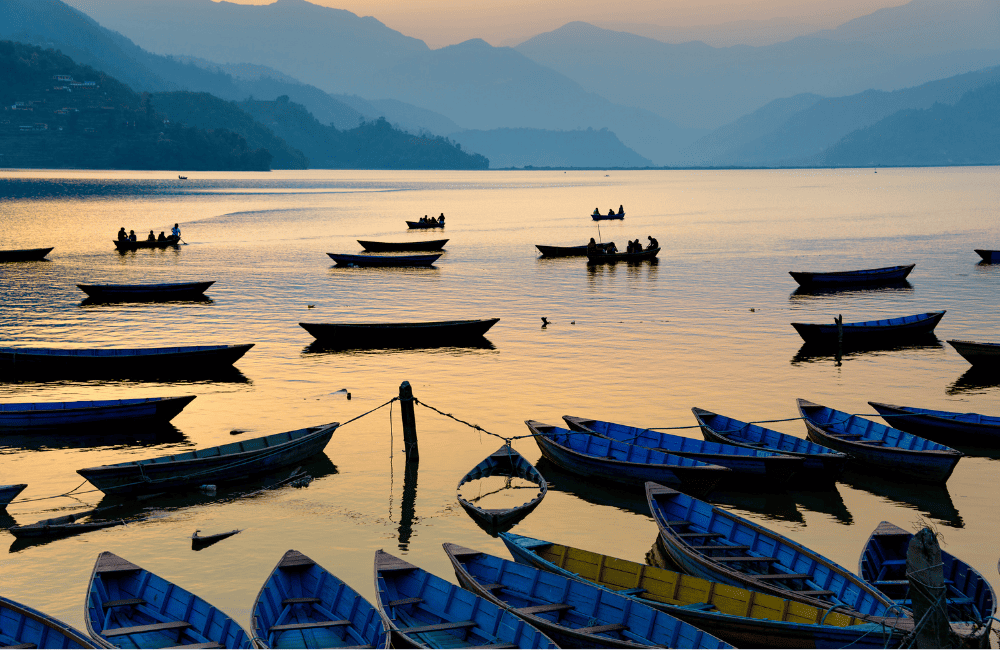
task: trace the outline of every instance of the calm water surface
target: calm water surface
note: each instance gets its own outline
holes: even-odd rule
[[[30,484],[0,523],[3,529],[100,505],[102,494],[83,484],[76,496],[45,499],[80,486],[79,468],[154,456],[355,417],[390,400],[404,379],[426,404],[502,436],[524,436],[526,418],[559,425],[564,413],[651,427],[692,426],[694,405],[743,420],[794,418],[797,396],[854,413],[871,412],[867,400],[1000,415],[1000,377],[978,376],[944,339],[999,340],[1000,265],[980,265],[973,248],[1000,248],[1000,180],[997,167],[961,169],[642,172],[276,172],[268,174],[194,174],[185,182],[168,173],[0,171],[0,248],[55,247],[48,261],[0,266],[2,346],[111,347],[255,343],[230,378],[192,382],[72,381],[1,383],[0,402],[19,402],[197,395],[165,435],[8,437],[0,448],[0,482]],[[323,456],[308,466],[314,483],[242,497],[261,483],[205,494],[152,499],[123,513],[144,521],[38,545],[22,545],[0,530],[0,544],[12,544],[0,563],[0,592],[82,627],[84,592],[97,553],[108,549],[205,597],[245,625],[259,586],[289,547],[307,554],[373,600],[372,555],[380,547],[453,581],[441,543],[452,542],[508,557],[501,542],[481,531],[457,504],[455,487],[466,471],[500,446],[500,440],[418,406],[419,473],[405,477],[398,404],[339,428]],[[884,519],[913,530],[924,521],[942,533],[943,548],[997,580],[996,507],[1000,493],[1000,451],[963,457],[946,487],[916,486],[873,475],[849,475],[831,491],[761,492],[757,486],[717,492],[713,499],[852,568],[871,530]],[[641,561],[657,536],[641,491],[599,488],[542,462],[538,466],[552,483],[549,495],[515,532]],[[500,317],[488,336],[492,347],[397,351],[316,352],[299,322],[431,320]],[[946,308],[936,344],[835,358],[805,355],[790,322],[847,322],[920,313]],[[357,238],[396,241],[449,238],[435,269],[334,269],[326,252],[358,252]],[[144,283],[215,279],[207,302],[85,306],[77,283]],[[798,295],[788,270],[840,270],[916,262],[908,285],[887,290]],[[533,244],[578,245],[593,236],[618,243],[654,235],[664,249],[657,264],[590,266],[580,259],[539,260]],[[111,242],[119,228],[168,232],[179,221],[186,246],[118,255]],[[237,529],[243,533],[199,552],[190,550],[189,536]],[[444,212],[447,231],[408,232],[403,221]],[[593,223],[588,214],[625,204],[625,222]],[[541,456],[531,439],[514,444],[533,463]],[[800,420],[769,426],[804,437]]]

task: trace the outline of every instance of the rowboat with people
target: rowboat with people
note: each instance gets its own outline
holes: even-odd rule
[[[602,214],[598,208],[595,208],[594,212],[591,214],[591,218],[595,221],[608,220],[623,220],[625,216],[625,211],[621,205],[617,214],[612,207],[607,214]]]
[[[164,249],[170,247],[178,247],[181,238],[171,235],[162,240],[138,240],[134,241],[124,240],[112,240],[119,252],[125,252],[140,249]]]

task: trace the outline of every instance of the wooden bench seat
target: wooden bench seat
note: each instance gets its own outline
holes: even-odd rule
[[[531,606],[516,608],[514,611],[519,614],[534,614],[558,611],[566,611],[576,608],[572,605],[561,603],[552,603],[548,604],[542,604]]]
[[[320,598],[314,597],[297,597],[295,598],[287,598],[282,600],[282,606],[300,604],[317,604],[322,602]]]
[[[640,587],[635,587],[616,591],[616,593],[624,595],[635,595],[647,592],[647,589]]]
[[[101,635],[105,637],[113,637],[162,631],[175,630],[180,631],[191,627],[191,623],[184,621],[171,621],[159,623],[126,627],[101,631]]]
[[[410,598],[404,598],[390,601],[386,604],[390,607],[394,607],[411,604],[415,604],[424,602],[424,599],[419,597],[412,597]]]
[[[764,580],[798,579],[810,579],[814,576],[810,574],[793,574],[758,574],[753,576],[753,577]]]
[[[33,649],[37,648],[37,645],[33,643],[25,643],[21,644],[5,646],[0,646],[0,648],[7,649]]]
[[[833,596],[837,593],[832,591],[826,590],[810,590],[800,591],[796,590],[796,593],[803,595],[810,596],[822,597],[827,596]]]
[[[349,620],[326,621],[317,621],[302,623],[285,624],[270,626],[269,633],[278,632],[282,632],[292,630],[297,630],[323,628],[352,625]]]
[[[468,627],[477,627],[477,622],[470,620],[465,621],[443,622],[443,623],[410,627],[406,628],[399,628],[399,631],[405,634],[414,634],[437,631],[443,631]]]
[[[575,632],[586,634],[600,634],[606,632],[624,631],[629,629],[627,625],[621,624],[610,624],[606,625],[603,625],[579,628],[574,629]]]
[[[225,648],[225,646],[216,642],[207,642],[203,643],[186,644],[175,646],[171,646],[166,650],[176,650],[215,649]]]
[[[711,557],[710,559],[717,562],[746,562],[753,561],[766,562],[770,563],[779,561],[778,558],[768,557],[742,556],[729,556],[725,557]]]
[[[724,537],[726,536],[720,533],[706,532],[689,532],[687,533],[675,533],[676,536],[681,538],[688,537],[698,537],[711,538]]]
[[[749,550],[752,548],[747,545],[734,545],[730,546],[724,545],[691,545],[687,548],[694,550],[703,551],[720,550],[743,551]]]
[[[683,520],[670,520],[662,523],[665,525],[673,527],[674,526],[689,526],[690,522]]]
[[[488,584],[483,584],[479,587],[487,591],[493,591],[498,589],[505,588],[505,585],[498,583],[490,583]]]
[[[119,606],[132,606],[146,604],[146,601],[142,598],[129,598],[127,599],[111,600],[107,601],[103,604],[103,608],[106,609]]]

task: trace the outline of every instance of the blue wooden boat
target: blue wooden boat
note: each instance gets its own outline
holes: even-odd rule
[[[796,476],[796,481],[830,482],[837,478],[843,471],[849,460],[849,455],[801,438],[733,419],[698,408],[691,408],[706,440],[759,449],[766,449],[779,453],[804,458],[803,468]]]
[[[194,647],[252,648],[250,637],[234,620],[198,596],[106,550],[98,556],[90,581],[85,609],[87,628],[91,637],[104,647],[133,648]]]
[[[390,635],[377,609],[340,579],[297,550],[289,550],[283,556],[265,582],[255,601],[251,616],[251,631],[257,648],[326,648],[349,647],[388,648]]]
[[[102,428],[128,426],[146,426],[167,423],[196,397],[191,396],[89,401],[59,402],[12,403],[0,404],[0,431],[30,431]]]
[[[673,486],[690,493],[707,494],[732,470],[727,468],[634,445],[628,444],[529,420],[525,422],[532,434],[544,457],[562,469],[584,477],[632,485],[641,485],[648,481],[655,481]]]
[[[906,406],[901,406],[870,401],[868,402],[892,427],[938,441],[944,440],[953,444],[970,444],[991,445],[1000,440],[1000,417],[983,415],[975,413],[963,413]]]
[[[941,555],[945,584],[948,615],[952,630],[961,637],[965,647],[988,647],[993,618],[996,614],[997,601],[995,592],[986,579],[971,566],[942,550]],[[869,538],[859,558],[859,575],[870,584],[884,593],[900,606],[909,608],[913,605],[909,595],[909,581],[907,577],[907,552],[913,534],[884,520],[878,525]]]
[[[903,341],[930,336],[938,323],[947,311],[939,311],[894,318],[842,324],[843,345],[847,347],[890,343],[895,344]],[[838,341],[838,326],[834,324],[817,324],[791,323],[806,343],[820,345],[836,345]]]
[[[76,470],[95,487],[109,495],[131,496],[189,489],[201,485],[245,480],[249,476],[264,474],[298,463],[322,451],[340,424],[334,423],[325,425],[300,429],[198,450],[141,460]]]
[[[977,369],[987,369],[994,370],[1000,368],[1000,343],[978,342],[963,340],[948,340],[947,342],[954,347],[958,353]]]
[[[765,450],[688,438],[650,429],[644,429],[608,422],[563,415],[564,420],[573,431],[591,432],[597,435],[621,442],[693,459],[706,463],[730,468],[732,472],[727,478],[741,480],[750,477],[777,485],[784,484],[803,469],[804,461],[801,457],[788,455]]]
[[[586,256],[587,252],[587,244],[576,246],[561,246],[535,245],[540,252],[542,257],[563,257]]]
[[[6,250],[0,250],[0,263],[8,262],[37,261],[43,260],[45,257],[55,247],[47,248]]]
[[[194,299],[203,296],[204,292],[216,281],[207,281],[203,282],[166,283],[152,284],[102,284],[98,285],[82,284],[76,285],[94,301],[164,301]]]
[[[361,255],[326,253],[339,266],[370,267],[430,267],[443,253],[420,255],[402,255],[398,256],[378,255]]]
[[[547,493],[547,483],[537,469],[508,444],[504,445],[478,464],[461,479],[457,487],[459,503],[465,510],[481,527],[494,534],[502,530],[507,530],[527,516],[541,501]],[[483,508],[475,504],[476,498],[466,498],[461,493],[462,486],[472,481],[495,476],[516,477],[533,483],[538,486],[537,491],[532,498],[517,506],[510,508]]]
[[[788,272],[802,287],[831,287],[861,285],[875,285],[902,281],[906,278],[915,266],[915,264],[868,269],[833,272]]]
[[[414,242],[381,242],[366,240],[357,240],[364,249],[369,252],[394,252],[423,251],[442,250],[444,245],[450,240],[441,238],[440,240],[434,240]]]
[[[963,454],[957,450],[876,422],[816,404],[804,399],[797,399],[798,408],[805,422],[809,438],[815,442],[848,454],[852,457],[852,462],[876,468],[883,472],[901,475],[911,480],[935,483],[945,483]]]
[[[899,632],[848,614],[808,605],[777,596],[722,584],[674,571],[511,533],[501,533],[501,538],[517,562],[617,592],[711,633],[723,641],[742,647],[781,648],[890,648],[903,639]]]
[[[480,340],[490,328],[498,322],[498,318],[488,319],[399,323],[299,323],[305,329],[319,341],[327,345],[344,348],[365,347],[417,347],[442,344],[457,344],[467,341]]]
[[[727,648],[731,647],[710,634],[661,611],[621,594],[584,582],[446,542],[444,548],[463,587],[500,607],[511,611],[545,633],[562,647],[583,648],[631,648],[638,647],[689,648]]]
[[[254,344],[152,348],[121,348],[75,349],[0,347],[0,373],[15,375],[80,376],[134,375],[139,376],[154,376],[160,373],[173,374],[195,375],[229,367],[249,350]]]
[[[96,648],[101,646],[95,645],[86,635],[65,623],[32,608],[12,600],[0,596],[0,648]]]
[[[1000,263],[1000,250],[980,249],[974,249],[977,254],[979,254],[983,262],[988,263]]]
[[[27,486],[27,484],[16,484],[12,485],[0,485],[0,509],[5,509]]]
[[[554,648],[558,647],[545,634],[505,609],[497,606],[491,602],[379,549],[375,555],[375,583],[379,609],[387,626],[392,631],[392,647],[445,648],[478,647],[515,648]]]
[[[900,611],[889,598],[852,573],[816,552],[764,527],[749,521],[723,509],[655,483],[647,483],[646,492],[651,511],[659,529],[661,542],[671,561],[684,572],[710,580],[776,595],[826,609],[836,606],[843,612],[864,617],[889,617]]]

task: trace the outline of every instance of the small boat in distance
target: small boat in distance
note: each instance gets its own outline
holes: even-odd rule
[[[229,368],[255,344],[190,346],[162,348],[114,348],[80,349],[0,347],[0,373],[16,376],[36,376],[40,375],[56,377],[75,376],[154,376],[158,374],[183,375],[203,375],[213,369]]]
[[[83,633],[55,618],[13,600],[0,596],[0,621],[4,622],[0,630],[0,648],[95,648],[102,647],[97,645]]]
[[[465,341],[480,340],[499,319],[490,319],[397,323],[298,323],[321,343],[335,347],[349,348],[356,347],[416,347],[451,343],[456,344]]]
[[[186,180],[189,178],[186,176],[182,175],[178,175],[178,178],[181,180]]]
[[[898,282],[904,280],[916,265],[912,264],[871,269],[831,272],[788,272],[802,287],[830,287],[860,285],[872,285]]]
[[[167,301],[191,299],[201,297],[204,293],[215,281],[196,282],[147,284],[102,284],[98,285],[78,284],[78,288],[87,293],[91,300],[98,301]]]
[[[508,444],[504,445],[478,464],[461,479],[457,487],[459,503],[474,520],[485,530],[494,534],[508,530],[525,517],[538,505],[547,493],[547,483],[537,469]],[[475,504],[479,497],[465,498],[461,492],[462,486],[474,480],[497,476],[516,477],[533,483],[538,487],[535,495],[520,505],[509,508],[484,508]]]
[[[978,342],[963,340],[947,340],[948,343],[953,346],[958,353],[976,368],[993,369],[1000,368],[1000,343]]]
[[[444,245],[450,240],[447,239],[434,240],[414,242],[382,242],[366,240],[357,240],[360,245],[368,252],[395,252],[418,251],[433,251],[442,250]]]
[[[843,323],[840,327],[844,347],[862,346],[886,343],[895,345],[903,341],[929,337],[946,312],[946,310],[893,318],[859,322]],[[790,323],[807,344],[828,346],[838,344],[838,326],[834,324],[820,324]]]
[[[46,255],[55,247],[47,248],[25,249],[5,250],[0,250],[0,263],[9,262],[32,261],[37,261],[44,260]]]
[[[62,402],[0,403],[0,431],[13,432],[27,432],[72,429],[72,433],[85,432],[89,429],[100,428],[102,432],[108,428],[146,426],[167,423],[195,398],[195,395],[175,397],[162,397],[91,401]]]
[[[361,267],[430,267],[443,254],[413,255],[397,256],[344,254],[326,253],[340,267],[348,266]]]
[[[536,248],[541,252],[541,257],[560,257],[583,256],[587,256],[587,244],[577,246],[558,246],[536,245]]]
[[[892,427],[922,436],[931,440],[940,441],[950,444],[960,444],[994,446],[1000,439],[1000,417],[983,415],[975,413],[963,413],[893,405],[870,401],[868,402]]]
[[[981,256],[983,262],[988,263],[1000,263],[1000,250],[980,249],[975,249],[975,252]]]
[[[445,226],[443,218],[439,222],[438,218],[431,218],[425,221],[424,220],[414,221],[406,221],[409,229],[423,229],[444,228]]]
[[[125,252],[140,249],[145,249],[174,247],[178,246],[180,238],[172,235],[162,240],[138,240],[134,241],[122,240],[112,240],[119,252]]]
[[[27,484],[15,484],[11,485],[0,485],[0,510],[4,510],[27,486]]]
[[[623,220],[625,216],[624,209],[620,207],[619,211],[616,213],[610,209],[608,214],[602,214],[595,207],[595,211],[590,216],[594,221],[607,220]]]
[[[646,249],[641,251],[630,253],[621,251],[613,253],[608,253],[599,251],[595,252],[587,252],[588,263],[611,263],[620,261],[633,262],[638,262],[655,259],[661,249],[657,247],[652,249]]]

